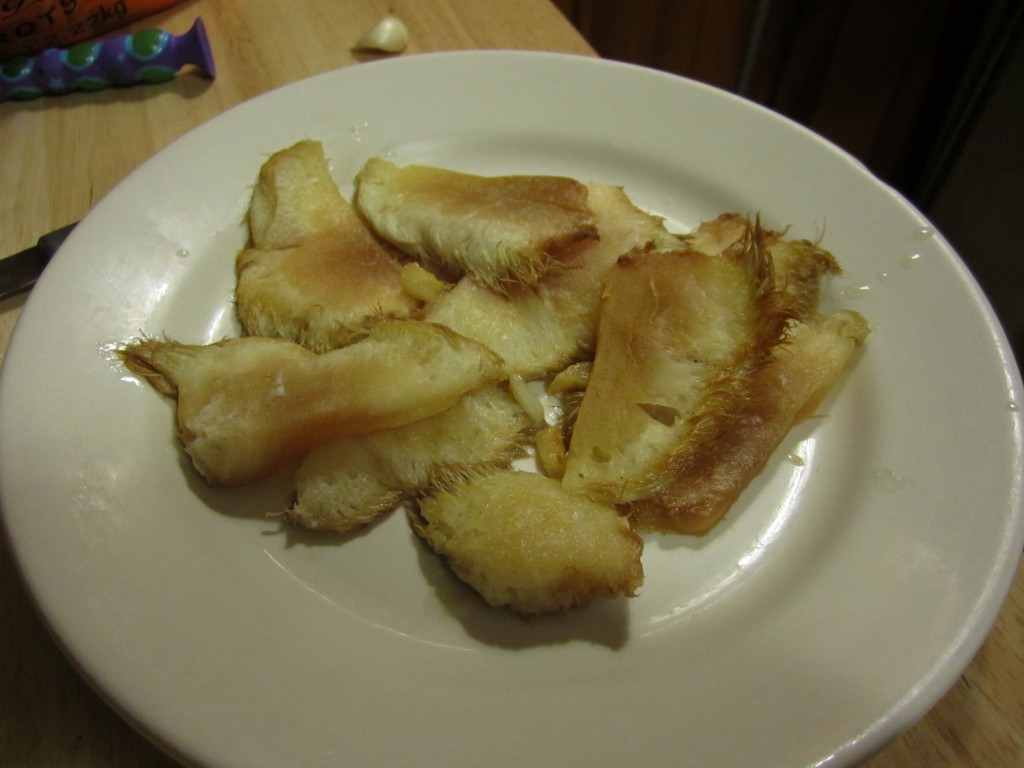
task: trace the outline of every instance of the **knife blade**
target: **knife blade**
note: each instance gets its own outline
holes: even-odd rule
[[[40,237],[36,245],[10,256],[0,259],[0,301],[29,289],[34,285],[54,254],[76,225],[77,222],[60,228]]]

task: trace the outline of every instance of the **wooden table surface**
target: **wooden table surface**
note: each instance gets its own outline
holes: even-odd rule
[[[225,110],[270,89],[321,72],[359,63],[348,47],[358,36],[390,11],[404,19],[411,33],[407,55],[428,51],[463,49],[531,49],[595,55],[590,47],[548,0],[351,0],[341,4],[307,0],[191,0],[121,30],[153,26],[181,34],[201,15],[207,27],[219,71],[213,82],[186,73],[165,84],[0,104],[0,254],[5,255],[32,245],[41,234],[83,217],[95,202],[158,149]],[[175,765],[112,712],[69,665],[35,613],[17,575],[9,550],[0,542],[0,765],[33,768],[95,767],[144,768]],[[1024,572],[1021,568],[992,633],[960,680],[927,716],[868,763],[873,768],[956,766],[1016,768],[1024,764]],[[0,300],[0,360],[26,297]]]

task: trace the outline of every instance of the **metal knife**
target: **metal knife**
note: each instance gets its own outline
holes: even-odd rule
[[[73,223],[42,236],[34,246],[0,260],[0,300],[4,299],[31,288],[37,280],[53,255],[77,224]]]

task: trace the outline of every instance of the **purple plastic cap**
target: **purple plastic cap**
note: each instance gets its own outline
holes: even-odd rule
[[[107,87],[164,82],[173,78],[182,67],[193,64],[204,76],[213,79],[217,74],[202,18],[197,18],[190,30],[181,36],[175,36],[163,30],[149,29],[101,41],[82,42],[66,49],[49,49],[33,57],[14,57],[0,66],[0,101],[11,99],[27,100],[46,94],[60,94],[75,91],[96,91]]]

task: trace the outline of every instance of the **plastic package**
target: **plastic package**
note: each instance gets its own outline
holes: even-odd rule
[[[36,54],[46,49],[67,47],[75,43],[99,37],[140,19],[181,2],[181,0],[4,0],[0,5],[0,62],[15,57]]]

